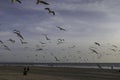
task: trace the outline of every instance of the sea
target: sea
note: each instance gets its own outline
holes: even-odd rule
[[[120,69],[120,63],[51,63],[53,62],[49,63],[40,63],[26,62],[0,62],[0,66],[33,66],[46,67],[66,67],[79,68],[92,68],[105,69]]]

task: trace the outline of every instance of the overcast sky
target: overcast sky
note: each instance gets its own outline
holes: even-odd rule
[[[41,4],[36,5],[36,0],[21,0],[22,4],[17,3],[17,2],[13,4],[13,3],[9,2],[12,0],[0,0],[0,38],[4,43],[6,45],[11,49],[11,51],[5,50],[1,43],[0,52],[0,61],[9,62],[7,61],[20,62],[52,62],[119,62],[120,52],[120,19],[120,0],[44,0],[50,4],[51,5],[47,5]],[[13,33],[14,28],[15,29],[19,30],[24,38],[24,41],[28,42],[28,44],[21,44],[19,39],[20,39],[17,35]],[[53,15],[48,13],[48,11],[44,9],[44,8],[48,7],[53,10],[54,10],[56,15],[54,17]],[[10,43],[12,42],[8,41],[9,37],[16,41],[15,43]],[[58,44],[58,39],[64,39],[61,44]],[[58,30],[60,29],[55,26],[63,27],[62,28],[66,30],[67,31]],[[90,50],[91,48],[97,51],[98,55]],[[50,37],[50,40],[46,40],[44,35],[42,34],[46,34],[49,39]],[[94,42],[96,42],[100,43],[100,46],[94,44]],[[41,48],[44,50],[38,51],[35,50],[39,48]],[[43,42],[47,44],[42,44],[39,42]],[[58,61],[53,57],[57,57]],[[116,45],[118,47],[116,47],[112,45]]]

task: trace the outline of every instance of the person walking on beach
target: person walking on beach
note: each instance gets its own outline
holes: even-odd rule
[[[23,75],[26,76],[29,70],[30,70],[28,65],[27,67],[25,66],[23,71]]]

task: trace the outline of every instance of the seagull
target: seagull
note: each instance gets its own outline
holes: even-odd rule
[[[58,26],[55,26],[58,28],[63,31],[65,31],[67,30]]]
[[[9,41],[13,43],[15,43],[15,40],[14,40],[10,38],[9,38],[8,42]]]
[[[75,48],[77,46],[74,45],[70,47],[68,48]]]
[[[117,51],[114,49],[110,49],[115,52]]]
[[[20,31],[15,29],[14,31],[13,29],[13,33],[14,33],[19,37],[22,39],[24,39],[20,32]]]
[[[42,0],[37,0],[36,4],[42,3],[42,4],[46,5],[50,5],[50,4]]]
[[[59,59],[55,56],[53,57],[56,59],[54,60],[59,61]]]
[[[95,50],[90,48],[89,48],[91,51],[97,54],[99,53]]]
[[[36,51],[40,51],[44,49],[41,48],[37,48],[39,49],[36,49]]]
[[[45,36],[46,40],[50,40],[50,38],[48,38],[47,34],[42,34]]]
[[[58,41],[57,45],[64,43],[59,41]]]
[[[97,45],[99,46],[101,45],[97,42],[93,42]]]
[[[55,15],[55,12],[49,8],[45,8],[45,10],[48,10],[49,15],[50,13],[54,15]]]
[[[1,39],[0,42],[1,44],[5,44],[4,43]]]
[[[101,65],[99,64],[95,64],[97,65],[99,69],[103,69]]]
[[[58,39],[58,41],[64,41],[64,39]]]
[[[40,41],[41,44],[47,44],[45,43]]]
[[[17,2],[21,4],[22,2],[19,0],[10,0],[13,2],[11,3]]]
[[[21,41],[23,40],[21,39],[20,38],[21,44],[27,44],[28,42]]]
[[[5,49],[11,51],[11,50],[8,46],[4,45],[2,45]]]
[[[111,45],[116,48],[118,47],[115,45]]]

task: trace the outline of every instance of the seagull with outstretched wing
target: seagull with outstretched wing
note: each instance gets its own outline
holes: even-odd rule
[[[27,44],[29,42],[26,42],[21,39],[20,38],[21,44]]]
[[[8,46],[4,45],[2,45],[5,49],[11,51],[11,50]]]
[[[13,29],[13,33],[14,33],[19,37],[22,39],[24,39],[20,32],[20,31],[15,29],[14,31]]]
[[[15,40],[14,40],[10,38],[9,39],[8,41],[12,42],[10,43],[15,43]]]
[[[94,42],[96,45],[100,46],[100,43],[96,42]]]
[[[55,56],[53,57],[56,59],[54,60],[59,61],[59,59]]]
[[[1,44],[5,44],[4,43],[1,39],[0,42]]]
[[[67,30],[61,27],[57,26],[56,26],[59,30],[64,31],[65,31]]]
[[[97,54],[99,53],[95,50],[90,48],[89,48],[91,51]]]
[[[49,8],[45,8],[45,10],[48,10],[49,15],[50,13],[54,15],[55,15],[55,11],[54,11]]]
[[[46,5],[51,5],[49,3],[43,0],[37,0],[36,4],[40,4],[39,3]]]
[[[22,2],[19,0],[11,0],[13,4],[14,3],[17,2],[21,4]]]

